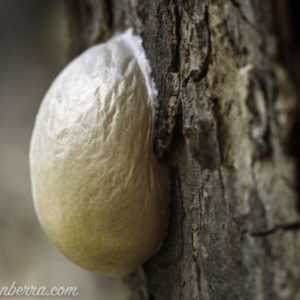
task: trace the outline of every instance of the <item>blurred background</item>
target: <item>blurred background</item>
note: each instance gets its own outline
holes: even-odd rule
[[[118,300],[125,299],[126,290],[122,283],[121,278],[110,278],[98,276],[85,271],[74,265],[61,255],[49,241],[39,225],[32,202],[30,183],[28,156],[30,138],[34,123],[35,117],[42,99],[50,84],[66,63],[68,41],[67,32],[67,26],[64,16],[63,2],[59,0],[0,0],[0,287],[9,286],[15,281],[17,286],[32,285],[37,287],[44,286],[49,290],[54,286],[61,287],[74,286],[78,287],[79,295],[75,298],[79,299]],[[26,299],[35,299],[38,297],[26,297]],[[16,296],[9,299],[21,299]]]

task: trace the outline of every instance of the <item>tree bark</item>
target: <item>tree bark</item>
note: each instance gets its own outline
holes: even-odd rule
[[[70,59],[93,44],[104,41],[118,31],[131,27],[142,37],[144,47],[151,65],[153,77],[159,93],[156,125],[155,152],[169,169],[172,186],[172,192],[168,233],[162,248],[144,267],[145,275],[142,270],[124,278],[133,293],[130,299],[153,299],[157,300],[188,299],[300,299],[300,213],[297,166],[299,162],[298,98],[291,76],[295,77],[291,43],[293,36],[289,22],[289,7],[287,1],[213,0],[66,0],[70,32]],[[145,274],[147,279],[148,297],[146,291]]]

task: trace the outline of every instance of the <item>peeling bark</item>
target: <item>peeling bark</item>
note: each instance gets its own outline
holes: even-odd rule
[[[163,0],[150,1],[142,0],[68,0],[66,4],[70,24],[71,58],[95,43],[104,41],[116,31],[121,31],[131,26],[142,36],[144,47],[151,64],[154,80],[159,91],[158,100],[155,146],[156,153],[169,168],[172,182],[172,197],[170,223],[167,237],[159,253],[144,265],[144,269],[148,283],[149,299],[300,299],[300,217],[297,166],[297,158],[291,150],[291,144],[298,145],[297,119],[299,115],[297,94],[291,79],[294,67],[290,61],[292,53],[290,46],[292,37],[287,16],[289,2],[281,1],[201,0],[197,1]],[[132,289],[132,299],[145,299],[144,289],[145,281],[140,271],[127,277],[127,283]]]

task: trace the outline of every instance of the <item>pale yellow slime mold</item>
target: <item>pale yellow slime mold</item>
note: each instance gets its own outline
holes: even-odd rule
[[[168,221],[169,189],[168,177],[153,152],[153,138],[156,91],[150,75],[150,68],[141,44],[141,39],[129,30],[124,33],[114,37],[107,42],[90,48],[68,65],[56,79],[45,96],[37,116],[30,147],[30,162],[33,196],[36,210],[40,221],[45,231],[56,246],[65,256],[78,265],[93,272],[109,275],[129,273],[156,253],[165,236]]]

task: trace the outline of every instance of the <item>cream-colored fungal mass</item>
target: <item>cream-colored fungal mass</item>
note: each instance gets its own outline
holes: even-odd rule
[[[30,152],[30,161],[33,197],[39,219],[45,231],[59,250],[72,261],[82,267],[93,272],[110,275],[129,273],[156,253],[164,238],[168,222],[169,188],[168,177],[153,152],[153,133],[156,90],[150,75],[150,68],[141,44],[141,39],[129,31],[114,37],[107,42],[90,48],[68,65],[56,79],[45,96],[38,113],[31,141]]]

